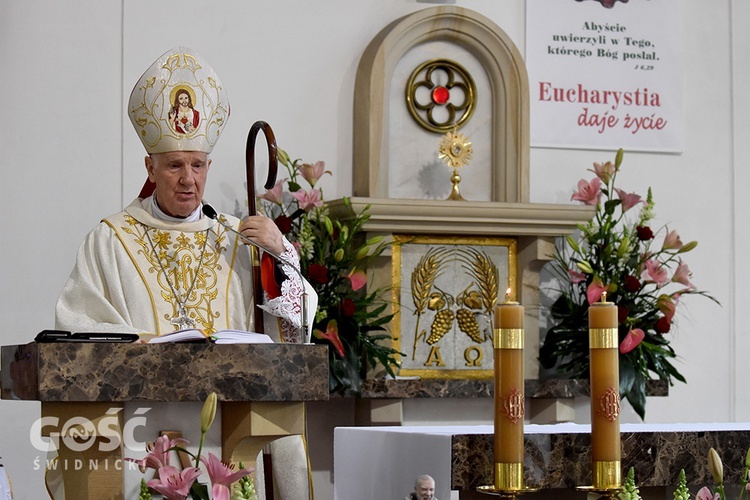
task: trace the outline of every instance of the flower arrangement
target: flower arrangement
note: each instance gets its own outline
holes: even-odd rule
[[[695,500],[727,500],[724,482],[723,465],[720,457],[714,448],[710,448],[708,454],[708,467],[715,484],[714,490],[707,486],[702,487],[696,494]],[[634,469],[631,467],[621,491],[618,495],[618,500],[641,500],[638,487],[637,489],[634,478]],[[678,480],[678,484],[673,494],[673,500],[691,500],[691,495],[687,485],[685,470],[681,468]],[[742,500],[746,491],[750,491],[750,484],[748,480],[748,474],[750,470],[750,450],[748,450],[740,479],[738,500]]]
[[[676,230],[666,227],[656,230],[652,229],[651,222],[654,216],[654,199],[650,187],[645,201],[639,194],[627,192],[615,186],[623,157],[622,149],[616,153],[615,162],[594,163],[594,177],[591,181],[581,180],[572,199],[597,207],[594,218],[587,225],[579,224],[580,237],[568,236],[563,244],[556,249],[553,261],[553,271],[560,286],[560,295],[552,305],[551,316],[555,324],[548,332],[540,351],[540,365],[572,378],[587,378],[589,374],[589,355],[587,313],[589,306],[600,299],[605,291],[607,300],[618,304],[620,391],[641,418],[645,417],[646,383],[653,375],[673,385],[673,379],[687,382],[671,361],[676,357],[668,335],[675,321],[676,308],[685,296],[698,294],[719,303],[704,291],[699,291],[691,281],[692,275],[682,256],[697,247],[697,241],[683,243]]]
[[[194,455],[183,447],[188,442],[183,439],[171,439],[165,435],[158,438],[155,442],[148,445],[148,453],[142,460],[127,459],[138,464],[142,473],[151,468],[158,471],[158,478],[149,481],[141,480],[139,500],[152,500],[150,489],[154,490],[168,500],[183,500],[187,498],[206,500],[231,500],[246,500],[257,500],[252,479],[247,477],[254,469],[244,469],[240,463],[240,470],[234,472],[232,465],[224,463],[210,452],[207,459],[201,456],[205,435],[213,422],[217,407],[217,393],[211,393],[204,403],[201,413],[201,436],[197,454]],[[194,461],[194,466],[180,470],[170,464],[170,451],[179,451],[189,454]],[[196,481],[202,473],[199,467],[201,462],[205,466],[212,486],[210,498],[207,486]],[[229,489],[236,482],[234,490]]]
[[[350,216],[338,220],[332,219],[325,204],[322,189],[316,185],[322,176],[331,172],[325,169],[325,162],[306,163],[298,159],[291,161],[287,153],[279,149],[278,159],[286,168],[289,177],[277,181],[273,188],[261,195],[261,210],[270,217],[299,252],[301,270],[318,294],[318,309],[313,326],[313,342],[329,345],[329,391],[359,395],[366,368],[365,359],[371,368],[380,363],[390,375],[394,375],[393,367],[398,365],[397,350],[390,348],[390,336],[383,327],[392,320],[393,314],[385,314],[388,304],[382,299],[383,289],[366,290],[368,265],[383,253],[387,245],[380,236],[364,241],[363,224],[369,219],[368,206],[358,215],[353,209],[348,198],[342,198]],[[301,187],[303,181],[308,188]]]

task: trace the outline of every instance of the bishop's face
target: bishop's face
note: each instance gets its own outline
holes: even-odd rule
[[[164,153],[153,154],[145,158],[146,167],[149,178],[156,186],[155,191],[158,205],[160,209],[170,216],[183,218],[189,216],[201,203],[206,180],[211,161],[206,153],[195,151],[176,151]]]

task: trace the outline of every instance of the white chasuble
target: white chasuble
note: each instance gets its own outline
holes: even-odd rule
[[[217,223],[210,228],[191,231],[185,229],[173,230],[147,226],[125,212],[104,220],[115,233],[132,260],[136,271],[147,289],[153,303],[152,307],[157,334],[190,327],[198,328],[209,334],[222,329],[230,329],[230,318],[243,328],[248,329],[247,318],[249,312],[232,310],[228,299],[241,291],[242,287],[228,294],[223,291],[231,290],[234,266],[244,264],[238,261],[238,246],[236,238],[229,239],[225,228]],[[176,321],[181,317],[190,324],[180,324]],[[242,254],[246,256],[247,250],[243,248]]]
[[[106,218],[86,238],[80,248],[75,267],[58,300],[56,311],[56,328],[73,331],[98,331],[163,335],[184,327],[176,320],[185,314],[194,327],[209,333],[224,329],[252,331],[254,310],[251,254],[249,248],[240,242],[237,237],[215,221],[206,217],[194,222],[169,222],[154,217],[150,212],[150,203],[137,199],[121,213]],[[304,285],[287,272],[288,277],[282,285],[282,296],[264,303],[263,308],[289,321],[265,321],[267,333],[276,341],[280,341],[279,329],[283,330],[288,341],[295,324],[299,325],[299,296]],[[239,228],[239,219],[221,213],[222,218],[232,227]],[[281,257],[297,259],[292,246],[285,240],[288,250]]]

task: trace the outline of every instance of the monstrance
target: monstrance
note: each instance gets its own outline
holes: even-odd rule
[[[471,158],[473,152],[471,143],[465,135],[456,132],[458,127],[454,126],[454,130],[443,136],[440,142],[439,149],[439,158],[454,169],[451,177],[452,187],[451,193],[447,199],[450,200],[465,200],[460,193],[459,186],[461,179],[458,170],[466,166]]]

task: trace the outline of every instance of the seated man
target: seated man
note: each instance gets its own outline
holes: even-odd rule
[[[185,47],[176,47],[163,55],[145,72],[130,94],[128,114],[146,150],[145,166],[153,192],[148,188],[122,212],[105,218],[85,239],[79,251],[75,267],[58,300],[56,308],[56,327],[61,330],[136,333],[146,338],[189,328],[198,328],[208,334],[224,329],[253,331],[255,308],[251,251],[237,235],[202,213],[203,193],[212,161],[209,156],[229,116],[229,106],[223,86],[211,67],[196,54]],[[317,297],[311,287],[291,267],[300,268],[296,250],[282,235],[271,219],[263,216],[250,216],[241,221],[229,215],[219,214],[220,218],[248,238],[280,256],[283,262],[275,262],[264,252],[262,264],[265,299],[260,307],[277,318],[265,318],[266,331],[274,341],[302,341],[298,331],[302,321],[301,294],[306,288],[311,302],[307,308],[310,326],[316,309]],[[168,114],[178,94],[187,96],[197,112],[196,126],[177,130]]]
[[[415,481],[414,492],[410,493],[404,500],[438,500],[434,497],[435,487],[435,481],[430,475],[419,475]]]

